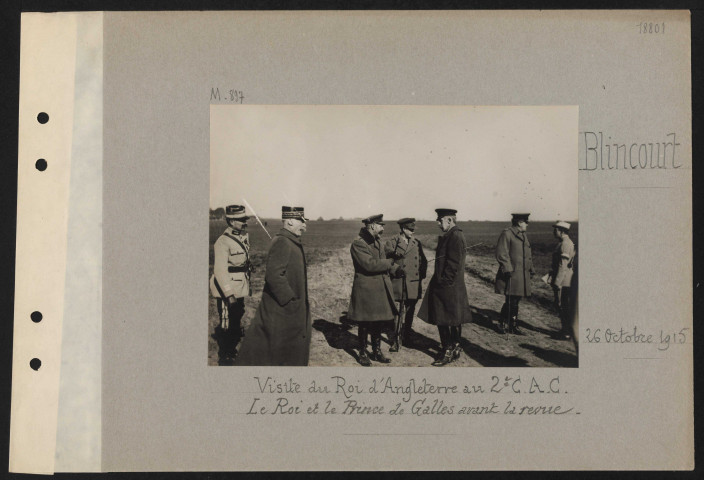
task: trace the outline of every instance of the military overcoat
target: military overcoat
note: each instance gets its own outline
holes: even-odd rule
[[[354,266],[354,277],[350,302],[348,312],[348,319],[359,322],[382,321],[391,321],[398,312],[393,297],[393,288],[389,274],[390,270],[394,269],[392,259],[387,259],[380,241],[373,238],[364,227],[360,232],[358,238],[354,240],[351,246],[351,254]]]
[[[237,234],[229,227],[216,241],[213,247],[214,251],[214,272],[210,279],[210,291],[212,296],[226,298],[231,295],[237,298],[241,298],[250,295],[250,282],[248,270],[250,248],[248,234]]]
[[[462,230],[455,226],[439,238],[436,252],[434,273],[418,313],[418,317],[431,324],[448,326],[456,326],[466,323],[470,323],[472,319],[464,277],[466,253],[466,244]]]
[[[308,293],[306,260],[300,239],[283,228],[273,239],[266,260],[265,284],[260,304],[244,339],[240,354],[236,361],[237,365],[276,366],[304,366],[308,365],[311,331],[311,320]]]
[[[422,294],[421,282],[426,277],[427,265],[427,260],[425,256],[421,242],[417,238],[411,237],[408,241],[403,234],[399,234],[387,240],[384,244],[384,250],[387,257],[393,260],[405,270],[405,278],[396,278],[392,279],[394,298],[397,302],[401,300],[404,281],[405,282],[407,293],[407,299],[414,300],[421,298]]]
[[[526,297],[531,295],[531,277],[534,272],[530,242],[525,233],[520,231],[519,227],[513,226],[503,230],[497,243],[496,252],[496,258],[499,263],[499,267],[495,281],[495,292],[500,294]]]

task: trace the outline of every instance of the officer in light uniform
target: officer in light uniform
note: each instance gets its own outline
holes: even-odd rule
[[[555,304],[560,314],[561,324],[561,329],[560,334],[563,339],[569,340],[572,336],[572,328],[570,324],[570,314],[571,282],[573,274],[573,261],[575,254],[575,246],[569,236],[570,223],[559,221],[553,225],[553,236],[560,241],[556,246],[553,252],[551,270],[549,276],[555,299]]]
[[[229,365],[237,354],[236,347],[240,339],[244,334],[241,324],[241,320],[245,312],[244,297],[251,296],[250,278],[252,271],[252,267],[249,256],[250,245],[247,230],[247,223],[248,217],[243,206],[237,205],[230,205],[226,207],[225,215],[228,227],[214,244],[214,273],[210,280],[210,286],[211,294],[218,299],[218,309],[221,314],[221,324],[217,332],[219,339],[219,357],[221,365]]]
[[[422,297],[421,281],[426,277],[427,262],[421,242],[413,236],[416,227],[415,218],[401,218],[398,222],[400,229],[399,233],[385,242],[384,247],[386,256],[402,267],[405,272],[405,277],[392,279],[394,298],[396,302],[404,302],[405,312],[404,318],[399,318],[398,321],[402,322],[399,329],[403,339],[397,338],[395,329],[390,336],[392,343],[391,352],[398,352],[400,340],[407,345],[410,339],[411,329],[415,314],[415,309],[418,299]]]

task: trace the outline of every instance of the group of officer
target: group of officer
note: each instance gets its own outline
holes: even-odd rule
[[[520,333],[518,325],[518,308],[520,300],[532,294],[531,279],[535,274],[530,243],[526,235],[530,213],[513,213],[511,227],[503,230],[497,243],[496,256],[499,266],[495,281],[495,292],[505,296],[505,302],[501,309],[499,325],[500,331],[516,334]],[[558,220],[553,226],[553,235],[558,241],[552,255],[551,269],[546,277],[546,281],[553,289],[555,305],[559,312],[561,321],[561,329],[557,336],[569,341],[573,334],[570,320],[571,314],[570,303],[571,293],[570,289],[576,252],[573,241],[569,238],[570,223]]]
[[[245,334],[240,322],[244,314],[244,297],[251,294],[251,274],[253,270],[249,254],[249,241],[246,226],[248,218],[242,205],[226,206],[225,215],[228,227],[214,244],[214,272],[211,278],[211,293],[216,297],[220,316],[220,324],[216,330],[219,346],[219,365],[287,365],[304,366],[308,364],[311,329],[310,305],[308,300],[307,267],[304,253],[300,238],[305,231],[307,219],[302,207],[282,207],[282,227],[272,240],[267,257],[264,288],[259,306],[238,355],[236,347]]]
[[[398,352],[401,346],[410,342],[416,303],[423,298],[417,317],[438,328],[442,349],[431,365],[444,366],[458,359],[462,351],[460,344],[462,325],[472,321],[464,277],[467,248],[462,230],[457,226],[457,209],[436,208],[438,226],[442,232],[436,250],[433,273],[424,298],[421,285],[427,273],[428,262],[421,243],[414,235],[416,224],[414,218],[403,218],[398,221],[399,233],[382,243],[381,238],[385,226],[382,213],[365,218],[357,238],[352,243],[350,251],[354,267],[354,278],[347,318],[357,324],[359,344],[358,362],[363,366],[371,366],[373,361],[386,364],[391,361],[381,350],[381,333],[396,320],[393,330],[388,335],[391,342],[390,352]],[[261,301],[238,355],[236,346],[245,334],[241,326],[244,309],[244,296],[251,295],[250,277],[253,270],[249,257],[249,242],[246,228],[247,216],[243,206],[231,205],[225,211],[228,227],[214,244],[215,262],[210,291],[216,298],[221,321],[218,329],[220,364],[300,366],[308,365],[311,325],[305,256],[300,239],[307,226],[303,207],[282,207],[282,228],[272,241],[266,260],[265,283]],[[529,213],[512,214],[512,226],[501,232],[495,253],[499,264],[494,291],[505,296],[499,327],[501,332],[518,334],[518,306],[521,299],[531,295],[530,279],[534,274],[530,244],[526,235]],[[547,278],[553,289],[562,324],[560,335],[567,340],[572,334],[569,323],[570,303],[570,286],[575,254],[574,244],[569,237],[570,224],[559,220],[553,227],[553,234],[559,242],[553,254],[552,266]]]

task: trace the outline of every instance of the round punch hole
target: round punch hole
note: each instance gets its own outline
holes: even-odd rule
[[[30,362],[30,366],[33,370],[38,371],[41,366],[41,360],[37,358],[33,358]]]
[[[48,114],[44,112],[40,112],[37,116],[37,119],[40,124],[46,124],[49,120],[49,116]]]
[[[42,171],[46,170],[47,166],[47,162],[45,159],[41,158],[35,162],[35,166],[37,170]]]
[[[42,321],[43,317],[42,313],[38,311],[33,311],[30,316],[31,320],[35,323],[38,323]]]

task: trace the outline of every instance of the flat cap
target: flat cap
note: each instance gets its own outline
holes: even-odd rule
[[[516,221],[523,221],[527,222],[529,221],[528,216],[529,218],[530,213],[512,213],[512,218]]]
[[[362,222],[366,225],[372,224],[376,224],[385,225],[383,221],[383,214],[376,214],[378,215],[373,215],[362,220]]]
[[[448,216],[454,216],[458,213],[456,209],[443,208],[439,208],[435,210],[438,219]]]

